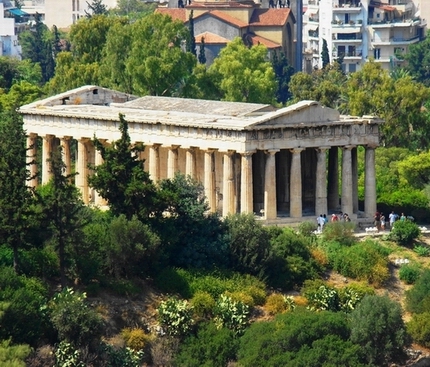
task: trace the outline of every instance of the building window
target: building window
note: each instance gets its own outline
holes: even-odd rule
[[[380,48],[375,48],[374,51],[374,56],[375,60],[379,60],[380,58],[380,50],[381,52]]]
[[[350,73],[355,72],[356,72],[356,64],[349,64],[349,71]]]
[[[75,11],[75,0],[72,0],[72,11]]]
[[[80,9],[80,7],[79,0],[75,0],[77,1],[77,11],[81,10]]]

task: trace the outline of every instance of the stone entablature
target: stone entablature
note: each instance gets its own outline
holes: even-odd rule
[[[124,114],[129,124],[129,132],[132,142],[143,142],[147,147],[141,158],[145,160],[145,166],[154,180],[172,177],[178,170],[203,182],[211,209],[226,215],[233,212],[262,212],[267,220],[281,216],[301,217],[305,212],[324,213],[341,209],[351,215],[358,214],[357,145],[366,147],[366,215],[371,216],[376,209],[376,188],[374,174],[374,149],[379,143],[379,119],[369,116],[363,117],[341,116],[338,111],[324,107],[313,101],[305,101],[277,110],[268,105],[196,100],[160,97],[136,97],[94,86],[87,86],[21,107],[25,128],[29,136],[29,146],[38,136],[43,138],[42,183],[48,182],[50,175],[47,160],[50,152],[58,143],[62,145],[67,167],[71,167],[70,143],[77,144],[76,171],[85,173],[77,176],[76,183],[81,190],[85,202],[102,203],[97,194],[89,189],[87,183],[88,163],[102,162],[91,141],[94,136],[108,143],[120,138],[118,113]],[[342,150],[342,167],[339,173],[338,150]],[[339,202],[339,174],[342,178],[341,197]]]

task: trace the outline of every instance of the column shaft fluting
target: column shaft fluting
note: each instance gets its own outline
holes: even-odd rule
[[[255,152],[246,152],[241,154],[241,213],[253,213],[253,186],[252,157]]]
[[[215,179],[214,156],[214,150],[208,150],[204,152],[204,183],[205,195],[207,199],[209,207],[211,212],[216,212],[217,208],[216,207],[216,196]]]
[[[160,145],[159,144],[155,144],[149,147],[149,172],[151,180],[155,182],[159,180],[160,176],[160,170],[159,153],[159,149]]]
[[[339,204],[339,166],[338,151],[338,147],[332,147],[329,151],[329,156],[328,179],[328,209],[333,211],[338,210]]]
[[[316,181],[316,190],[315,197],[316,195],[315,204],[315,215],[327,214],[328,210],[327,201],[327,176],[326,157],[326,153],[328,148],[320,148],[316,149],[317,153]]]
[[[343,213],[347,213],[350,216],[353,212],[353,198],[352,175],[352,166],[351,149],[354,147],[348,146],[342,148],[342,181],[341,209]]]
[[[366,147],[365,156],[365,216],[372,219],[377,209],[376,195],[375,160],[375,151],[374,147]]]
[[[173,179],[175,175],[178,171],[178,146],[173,146],[169,148],[168,152],[167,173],[167,178],[172,179]]]
[[[49,160],[51,159],[53,135],[47,135],[43,137],[42,158],[42,184],[44,184],[48,183],[52,175]]]
[[[290,216],[295,218],[302,217],[302,183],[301,160],[301,156],[302,148],[298,148],[294,149],[291,149],[292,157],[291,163],[290,182]]]
[[[234,152],[230,151],[224,154],[223,175],[223,207],[222,212],[223,216],[227,216],[229,214],[234,214],[234,175],[233,160]]]
[[[88,180],[87,181],[88,171],[87,165],[88,163],[87,149],[86,144],[89,139],[82,138],[78,140],[78,153],[77,168],[76,185],[80,191],[82,196],[82,199],[85,204],[89,204]]]
[[[195,148],[190,148],[186,150],[186,175],[192,177],[190,178],[195,179],[196,177],[196,164],[195,157],[196,151],[195,153]]]

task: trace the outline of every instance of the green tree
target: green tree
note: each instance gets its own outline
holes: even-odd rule
[[[205,42],[204,37],[201,37],[201,39],[199,51],[198,60],[200,64],[206,64],[205,46]]]
[[[6,365],[10,367],[25,367],[26,365],[25,361],[26,357],[30,354],[31,350],[28,345],[11,345],[10,340],[4,340],[0,342],[0,364]]]
[[[262,45],[254,46],[250,48],[246,47],[240,38],[236,38],[222,49],[219,55],[209,69],[209,72],[215,74],[215,80],[219,80],[219,88],[224,94],[223,99],[229,101],[257,103],[272,103],[275,98],[276,84],[275,73],[271,64],[267,59],[267,51],[266,47]]]
[[[0,89],[2,89],[7,93],[12,86],[12,85],[18,82],[25,81],[32,84],[38,85],[42,82],[42,77],[40,65],[36,63],[36,64],[27,59],[21,61],[16,58],[12,57],[4,56],[0,56]]]
[[[430,269],[425,269],[414,285],[410,290],[406,291],[406,308],[409,312],[418,313],[423,313],[428,311],[430,307]]]
[[[269,233],[262,225],[257,222],[252,214],[238,214],[236,215],[230,215],[224,220],[227,226],[229,241],[230,262],[232,269],[244,273],[246,273],[260,277],[264,277],[267,273],[267,269],[270,263],[271,256],[270,247],[270,238]]]
[[[47,82],[54,74],[55,64],[53,57],[51,42],[49,39],[51,37],[50,32],[46,25],[42,21],[40,14],[36,13],[35,18],[35,24],[33,28],[20,34],[20,41],[22,45],[22,57],[29,60],[34,63],[39,63],[42,73],[42,78],[43,82]]]
[[[19,272],[19,250],[26,245],[25,237],[27,232],[28,222],[28,216],[30,212],[30,206],[32,194],[27,185],[27,180],[31,179],[26,160],[27,151],[26,144],[26,137],[23,127],[22,118],[15,112],[2,115],[2,121],[0,124],[0,179],[2,189],[0,191],[0,235],[3,243],[10,247],[13,251],[13,263],[15,271]]]
[[[194,25],[193,10],[191,10],[188,21],[188,26],[190,34],[190,38],[188,43],[187,46],[187,51],[191,53],[195,56],[197,56],[195,39],[194,32]]]
[[[92,167],[94,174],[88,178],[89,185],[99,192],[100,196],[107,200],[113,215],[118,216],[124,214],[130,220],[135,214],[139,220],[146,222],[149,216],[154,211],[154,201],[156,193],[156,189],[147,172],[144,171],[143,163],[138,157],[139,153],[145,149],[142,144],[131,145],[131,140],[128,131],[128,124],[123,115],[119,114],[119,129],[121,133],[121,138],[113,142],[110,146],[106,146],[95,137],[93,141],[97,150],[99,151],[104,161],[101,165]]]
[[[284,104],[291,98],[291,93],[290,93],[288,85],[294,72],[294,68],[288,64],[288,60],[283,52],[274,52],[272,59],[272,66],[274,70],[277,84],[277,89],[276,94],[277,102]]]
[[[325,39],[323,39],[322,50],[321,54],[322,66],[323,69],[328,65],[330,64],[330,59],[328,47],[327,42]]]
[[[43,96],[43,91],[39,86],[32,84],[26,81],[21,81],[14,84],[13,85],[8,93],[4,94],[0,94],[0,110],[13,112],[17,110],[20,106],[33,102]]]
[[[137,20],[132,26],[132,32],[133,38],[131,47],[130,56],[126,61],[126,66],[128,73],[133,75],[133,93],[141,95],[149,94],[169,96],[176,91],[181,82],[191,74],[193,68],[196,63],[196,59],[194,55],[188,52],[185,52],[181,49],[183,42],[189,42],[189,31],[181,21],[172,21],[171,17],[160,14],[152,14],[142,19]]]
[[[140,0],[118,0],[116,8],[110,10],[110,13],[120,16],[125,16],[131,20],[135,20],[143,17],[152,13],[156,7],[156,4],[147,3]]]
[[[157,232],[160,233],[170,265],[195,268],[210,268],[214,266],[225,266],[228,261],[225,227],[217,214],[208,214],[208,206],[202,184],[190,178],[177,173],[173,179],[162,180],[159,184],[160,189],[158,195],[161,204],[158,214]]]
[[[383,365],[387,364],[403,353],[403,348],[407,342],[405,327],[402,317],[402,311],[400,305],[392,300],[387,296],[378,296],[365,296],[361,302],[354,311],[350,314],[351,320],[351,341],[361,346],[363,352],[369,364]]]
[[[102,3],[104,2],[101,0],[92,0],[91,5],[87,0],[88,9],[90,12],[85,11],[87,18],[90,18],[97,15],[103,15],[107,14],[108,11],[106,5]]]
[[[416,79],[418,81],[424,84],[429,87],[430,85],[430,32],[427,32],[427,36],[423,41],[413,44],[412,43],[408,49],[408,53],[405,55],[405,59],[407,62],[407,68]]]
[[[37,195],[37,201],[41,208],[41,211],[52,240],[58,251],[60,267],[61,284],[63,288],[66,287],[67,280],[66,275],[68,245],[75,241],[79,241],[83,227],[86,223],[86,208],[75,185],[71,183],[71,178],[79,173],[65,175],[66,167],[62,159],[62,155],[61,146],[57,149],[53,151],[49,160],[50,170],[52,177],[46,187],[36,191]]]

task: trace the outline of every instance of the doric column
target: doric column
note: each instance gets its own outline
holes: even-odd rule
[[[234,214],[234,174],[233,163],[234,151],[229,151],[224,154],[223,171],[223,204],[222,213],[224,217],[230,214]]]
[[[204,183],[205,195],[207,199],[209,206],[211,212],[215,213],[217,209],[216,204],[216,198],[215,177],[214,154],[215,150],[209,149],[204,152]]]
[[[196,149],[197,148],[191,147],[187,149],[186,150],[186,168],[185,166],[186,175],[191,177],[193,179],[197,178],[196,177],[196,161],[195,157],[196,153]]]
[[[98,206],[105,206],[107,205],[107,201],[102,197],[100,195],[95,189],[94,192],[94,204]],[[104,161],[102,157],[101,153],[99,150],[95,149],[95,156],[94,165],[97,166],[101,165]],[[106,144],[106,140],[98,139],[102,144]]]
[[[265,171],[264,194],[264,219],[276,219],[277,215],[276,184],[276,159],[275,155],[280,150],[268,150],[266,152],[267,156],[265,164]]]
[[[155,144],[149,147],[149,170],[150,178],[155,182],[159,180],[160,176],[160,169],[159,154],[159,150],[160,144]]]
[[[44,184],[48,183],[52,175],[50,169],[50,165],[48,161],[51,157],[52,147],[52,143],[54,136],[52,135],[47,135],[43,137],[42,158],[42,184]]]
[[[87,167],[88,161],[86,144],[89,139],[87,138],[78,139],[78,151],[77,168],[76,185],[80,191],[82,196],[82,199],[85,204],[88,204],[89,202],[88,181],[87,180],[88,171]]]
[[[328,179],[328,208],[333,211],[338,209],[339,205],[339,166],[338,151],[338,147],[331,147],[329,151],[329,156]]]
[[[305,148],[295,148],[290,150],[292,154],[291,166],[290,179],[290,216],[295,218],[302,217],[302,184],[301,161],[301,153]]]
[[[252,161],[252,157],[255,151],[251,151],[247,152],[241,153],[241,206],[241,213],[253,213],[253,182]]]
[[[376,190],[375,167],[375,147],[371,146],[367,146],[365,153],[365,213],[367,218],[373,218],[374,214],[377,210],[376,195]]]
[[[38,184],[37,175],[37,166],[36,162],[37,148],[37,134],[29,134],[27,137],[27,169],[29,170],[30,178],[29,182],[27,183],[29,187],[36,188]]]
[[[351,151],[353,148],[353,146],[346,146],[342,148],[342,175],[341,208],[342,212],[351,215],[353,212],[353,199],[352,176],[352,164]]]
[[[179,146],[178,145],[174,145],[174,146],[169,147],[168,153],[167,172],[167,178],[169,179],[173,179],[175,175],[178,171],[178,150]]]
[[[327,201],[327,176],[326,157],[326,153],[329,148],[324,147],[316,149],[317,153],[316,181],[315,206],[315,215],[327,214],[328,210]]]
[[[359,206],[358,197],[358,164],[357,147],[356,147],[351,150],[351,155],[352,163],[351,161],[352,169],[352,197],[353,213],[358,213]]]
[[[60,138],[60,142],[62,153],[62,158],[65,165],[65,175],[67,176],[71,174],[71,158],[70,145],[70,141],[71,137],[67,136],[62,137],[64,138]]]

